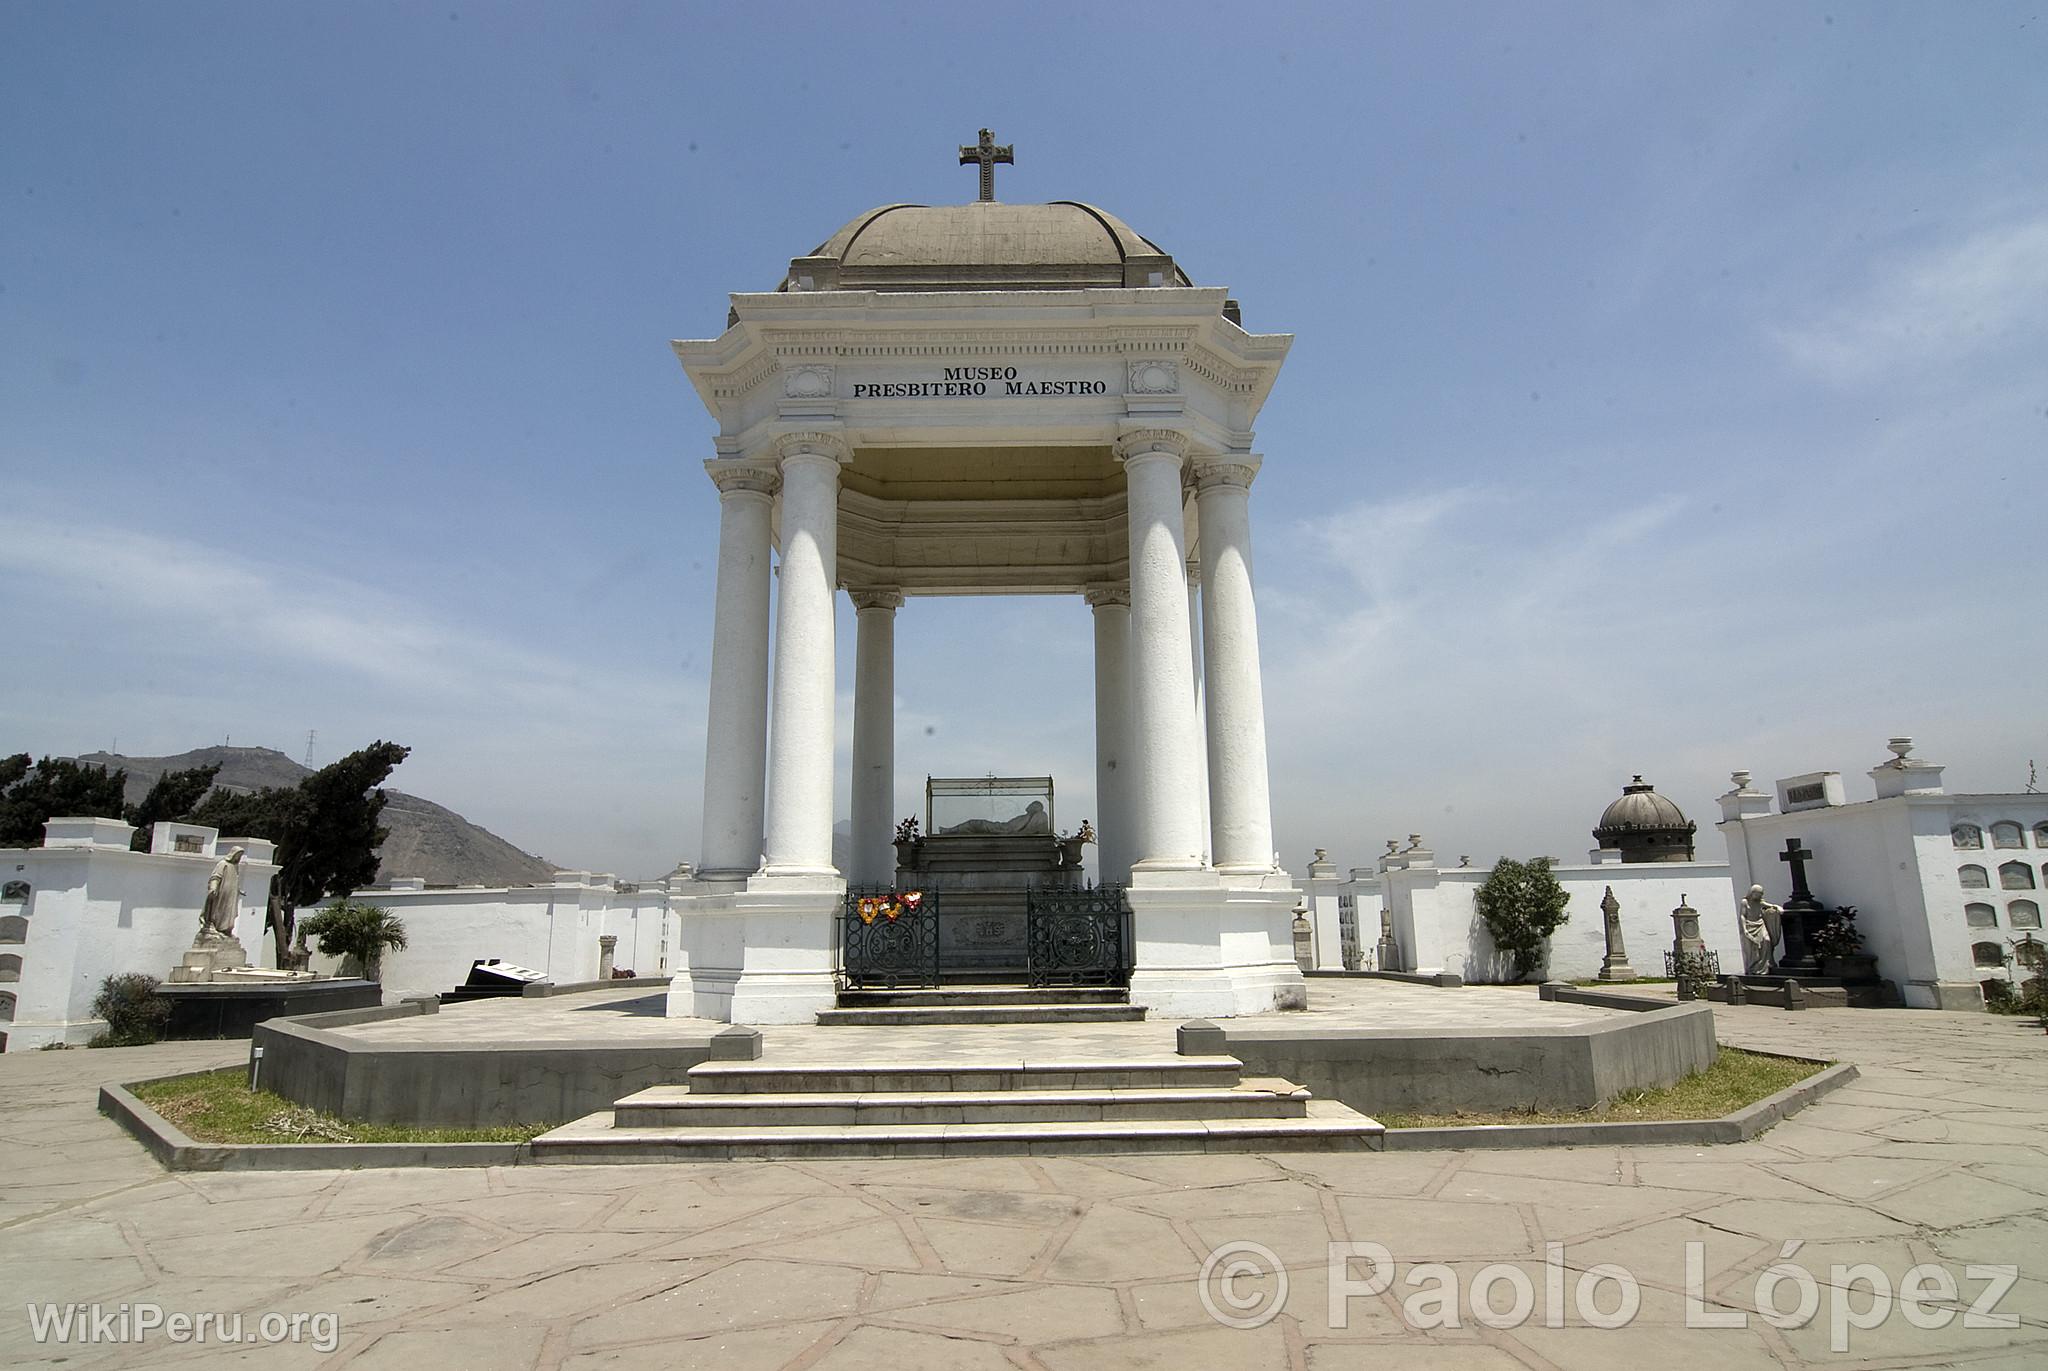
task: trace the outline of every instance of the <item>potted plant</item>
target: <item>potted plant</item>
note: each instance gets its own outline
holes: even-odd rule
[[[896,828],[894,843],[897,855],[897,865],[899,869],[916,869],[918,853],[923,841],[918,818],[914,814],[901,821]]]
[[[1836,908],[1809,934],[1809,945],[1813,954],[1821,963],[1823,976],[1851,982],[1871,981],[1877,978],[1877,958],[1861,951],[1862,937],[1855,924],[1858,912],[1857,907],[1844,905]]]
[[[1071,835],[1058,835],[1056,841],[1060,865],[1076,867],[1083,865],[1083,848],[1085,844],[1095,841],[1095,833],[1090,822],[1084,819],[1078,829]]]

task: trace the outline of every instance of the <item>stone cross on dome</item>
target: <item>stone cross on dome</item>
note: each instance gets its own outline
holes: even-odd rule
[[[994,166],[999,163],[1014,165],[1013,145],[995,145],[990,129],[984,128],[979,131],[978,145],[962,145],[959,149],[959,160],[962,165],[979,164],[979,201],[994,202]]]

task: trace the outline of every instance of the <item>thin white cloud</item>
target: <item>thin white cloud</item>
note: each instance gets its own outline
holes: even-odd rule
[[[76,603],[138,643],[212,657],[229,669],[245,669],[251,657],[334,670],[413,696],[489,701],[538,709],[588,705],[592,686],[585,662],[508,642],[448,622],[424,606],[347,579],[288,565],[263,564],[196,542],[107,526],[48,524],[25,525],[0,543],[0,567],[44,583],[45,592]],[[634,689],[632,678],[612,673],[613,689]],[[671,695],[673,682],[663,681],[654,693]]]
[[[1869,278],[1847,297],[1803,321],[1773,328],[1773,338],[1795,364],[1836,384],[1883,378],[1914,368],[1954,366],[2026,335],[2042,332],[2048,312],[2048,212],[2036,212],[1965,232],[1938,245],[1873,262]]]

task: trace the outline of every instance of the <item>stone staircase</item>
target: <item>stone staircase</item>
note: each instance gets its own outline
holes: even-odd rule
[[[1130,1022],[1146,1018],[1146,1009],[1128,1005],[1128,991],[1120,987],[1031,988],[1003,985],[894,990],[841,990],[837,1008],[818,1012],[819,1025],[864,1026]]]
[[[574,1163],[755,1158],[905,1157],[1235,1151],[1379,1150],[1384,1129],[1370,1118],[1280,1079],[1244,1079],[1240,1061],[1229,1056],[1168,1056],[1150,1060],[835,1065],[713,1061],[691,1068],[685,1086],[656,1086],[618,1100],[610,1112],[593,1114],[542,1135],[532,1142],[534,1161]]]

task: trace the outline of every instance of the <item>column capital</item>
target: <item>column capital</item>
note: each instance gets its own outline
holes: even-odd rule
[[[1084,599],[1091,608],[1100,608],[1106,606],[1129,606],[1131,601],[1130,590],[1128,584],[1091,586],[1084,593]]]
[[[1198,493],[1221,487],[1249,488],[1259,470],[1260,460],[1257,456],[1246,454],[1234,458],[1206,460],[1194,464],[1191,469],[1191,479]]]
[[[773,448],[779,463],[786,463],[793,459],[806,456],[821,457],[843,465],[851,460],[851,451],[845,440],[835,433],[817,431],[798,431],[781,435],[774,440]]]
[[[1184,461],[1192,450],[1192,443],[1187,434],[1178,430],[1165,428],[1140,428],[1121,434],[1114,443],[1113,450],[1117,459],[1124,462],[1155,453],[1169,455]]]
[[[849,596],[857,611],[880,609],[894,611],[903,605],[904,597],[898,589],[891,587],[849,588]]]
[[[730,494],[757,494],[763,496],[772,496],[781,482],[777,472],[764,466],[725,459],[706,461],[705,469],[722,496]]]

